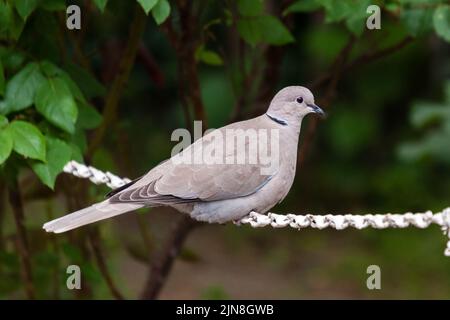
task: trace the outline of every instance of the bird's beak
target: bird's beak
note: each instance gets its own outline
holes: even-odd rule
[[[326,117],[326,113],[318,106],[314,104],[308,104],[308,106],[311,110],[314,113],[318,114],[321,118],[325,118]]]

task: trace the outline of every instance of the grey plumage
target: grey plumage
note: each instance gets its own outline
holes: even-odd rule
[[[284,199],[292,185],[295,175],[298,140],[303,117],[309,113],[324,113],[314,103],[314,97],[308,89],[300,86],[292,86],[283,89],[277,93],[270,104],[267,113],[253,119],[234,123],[218,129],[223,136],[232,129],[278,130],[280,143],[278,151],[279,165],[262,174],[262,163],[229,164],[188,164],[176,162],[174,157],[158,165],[141,178],[118,190],[112,192],[110,197],[106,200],[44,224],[44,229],[48,232],[59,233],[143,207],[170,206],[200,221],[215,222],[221,223],[241,218],[252,211],[265,212]],[[210,135],[214,135],[214,131],[195,142],[180,154],[194,152],[199,145],[205,148],[211,143]],[[241,150],[225,150],[223,157],[225,158],[233,153],[244,152]],[[250,150],[249,141],[245,140],[245,151]]]

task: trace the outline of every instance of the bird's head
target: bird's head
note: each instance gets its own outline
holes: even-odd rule
[[[325,112],[315,104],[314,97],[310,90],[301,86],[290,86],[284,88],[277,93],[272,100],[267,113],[271,117],[287,124],[292,123],[297,123],[303,119],[307,114],[313,113],[325,118]]]

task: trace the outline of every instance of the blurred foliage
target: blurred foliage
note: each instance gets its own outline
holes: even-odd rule
[[[169,156],[171,148],[170,134],[174,128],[188,126],[180,89],[180,62],[192,48],[194,66],[200,82],[201,96],[209,126],[219,127],[237,118],[247,118],[263,110],[272,94],[285,85],[309,84],[329,73],[333,76],[344,48],[351,44],[344,66],[363,61],[343,70],[330,97],[328,91],[331,80],[313,88],[317,101],[324,100],[329,113],[328,121],[320,123],[314,140],[307,133],[311,118],[305,121],[300,143],[310,143],[290,195],[272,211],[279,212],[395,212],[437,210],[449,205],[450,184],[450,5],[444,0],[297,0],[292,1],[252,0],[223,1],[109,0],[0,0],[0,297],[25,298],[21,259],[16,244],[19,235],[12,213],[14,205],[3,207],[12,180],[19,182],[24,203],[26,235],[28,239],[34,287],[38,298],[110,298],[111,291],[93,255],[87,232],[88,228],[55,237],[42,233],[41,224],[53,217],[101,199],[107,189],[58,176],[67,161],[86,159],[95,166],[124,176],[137,177]],[[213,241],[201,240],[180,251],[180,264],[209,268],[197,292],[189,294],[191,298],[221,299],[243,297],[243,282],[251,289],[249,279],[266,288],[265,297],[327,297],[442,298],[450,296],[449,262],[441,255],[445,240],[435,231],[366,230],[356,232],[265,230],[229,226],[209,233],[208,237],[220,241],[226,253],[217,250]],[[130,259],[144,265],[153,249],[160,249],[170,218],[154,209],[149,218],[151,227],[137,227],[131,215],[120,219],[120,228],[112,228],[114,222],[103,222],[99,231],[111,276],[126,297],[137,296],[136,269],[127,269]],[[111,121],[105,109],[134,22],[133,9],[141,8],[148,17],[135,62],[120,100],[116,117]],[[71,292],[65,288],[66,268],[70,264],[80,264],[85,286],[81,292]],[[383,291],[369,293],[365,286],[366,266],[379,264],[383,271]],[[68,30],[65,24],[66,6],[73,3],[82,9],[82,30]],[[371,3],[381,7],[381,30],[366,30],[367,8]],[[102,124],[107,126],[103,143],[87,158],[87,151]],[[195,15],[189,26],[184,25],[179,3],[191,3]],[[173,292],[164,294],[169,298],[185,290],[186,275],[181,271],[184,279]],[[373,59],[367,59],[406,40],[408,44]],[[180,47],[174,46],[171,32],[183,34]],[[214,276],[208,261],[216,258],[221,261]],[[198,253],[202,245],[208,246],[203,255]],[[41,184],[56,190],[50,194]],[[248,271],[242,267],[250,259]],[[195,112],[188,110],[191,121]]]
[[[405,144],[399,149],[400,156],[406,160],[413,161],[423,160],[428,158],[432,161],[439,161],[450,165],[450,150],[449,146],[450,136],[450,81],[445,82],[445,101],[442,103],[420,102],[414,103],[411,113],[410,121],[415,128],[426,132],[420,141]]]

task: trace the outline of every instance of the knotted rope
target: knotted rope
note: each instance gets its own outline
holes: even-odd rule
[[[254,228],[269,226],[276,228],[290,227],[298,230],[309,227],[318,229],[333,228],[337,230],[341,230],[351,227],[358,229],[363,229],[369,227],[377,229],[416,227],[422,229],[426,228],[433,224],[439,225],[444,233],[448,238],[447,246],[444,252],[445,256],[450,256],[450,206],[440,212],[434,213],[430,211],[422,213],[413,213],[409,212],[402,214],[376,214],[354,215],[350,214],[342,215],[314,215],[310,214],[302,215],[289,214],[285,215],[270,213],[266,215],[255,212],[252,212],[247,216],[233,223],[237,225],[247,224]],[[71,161],[64,166],[64,172],[68,173],[80,178],[84,178],[88,179],[95,184],[104,184],[113,189],[120,187],[132,180],[125,178],[121,178],[109,172],[103,172],[91,166],[86,166],[75,161]]]

